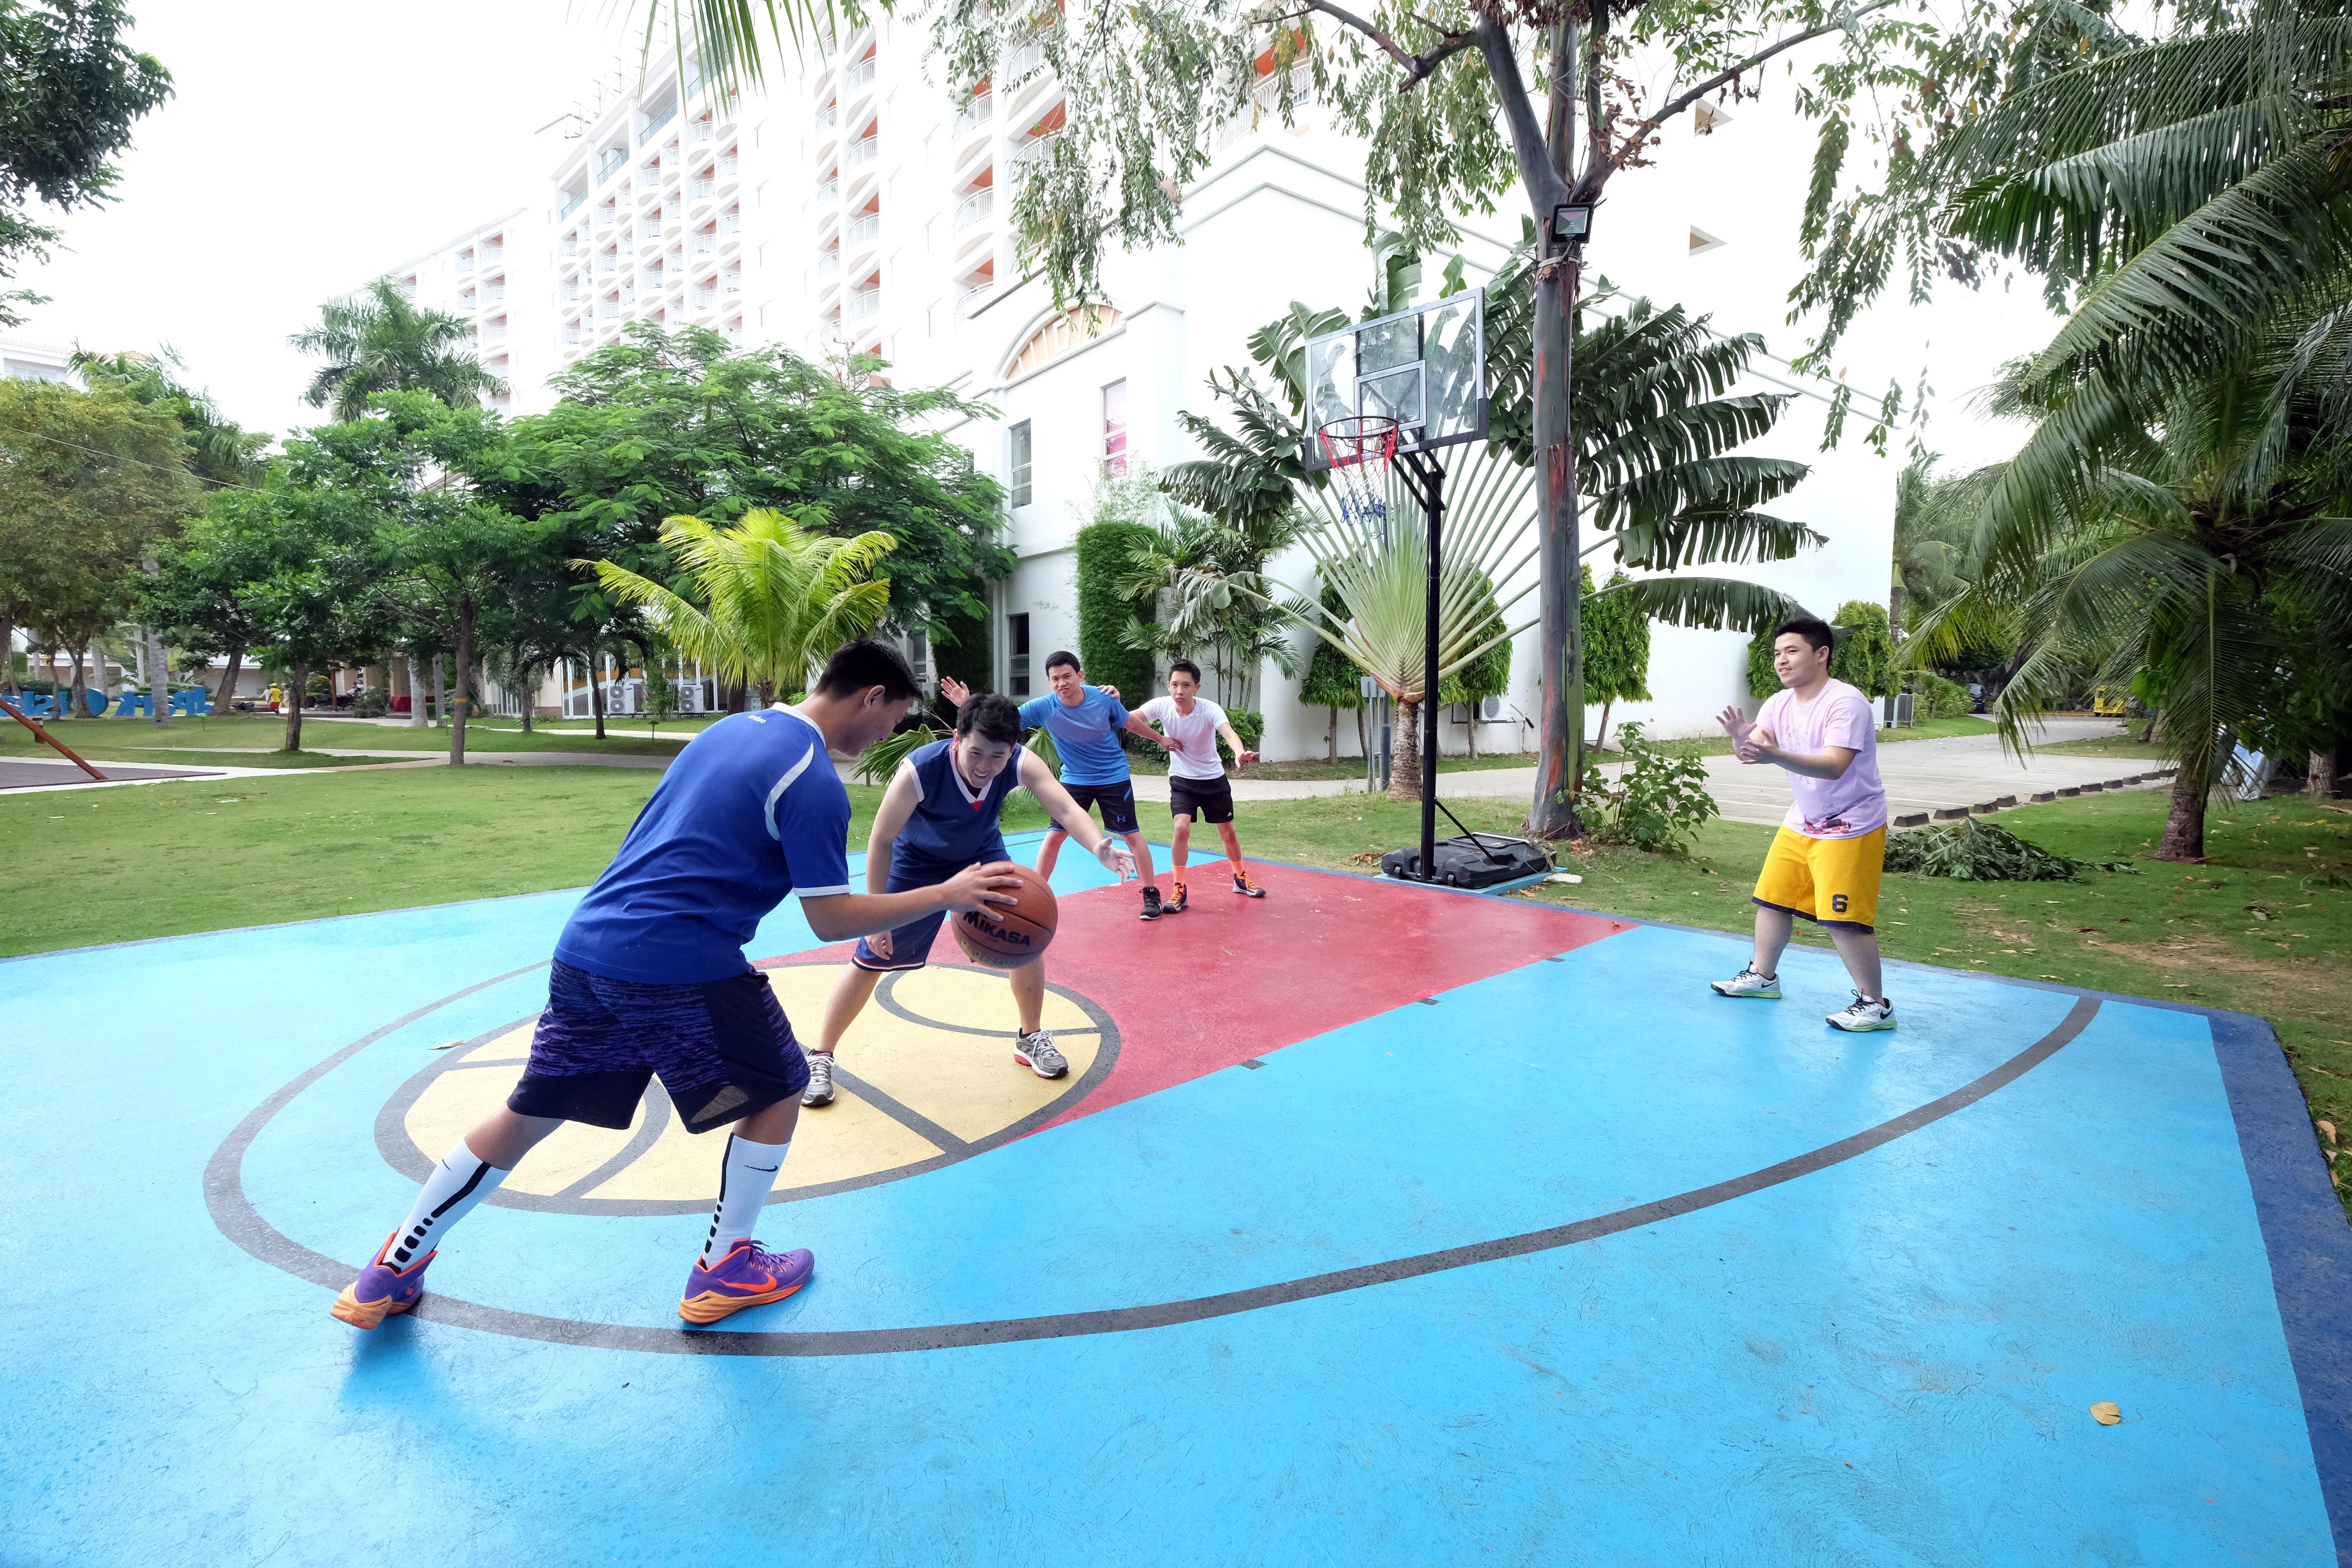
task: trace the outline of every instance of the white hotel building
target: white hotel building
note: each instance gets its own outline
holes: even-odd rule
[[[1163,467],[1193,455],[1177,414],[1210,410],[1209,372],[1250,363],[1244,340],[1293,300],[1359,309],[1368,288],[1360,146],[1304,114],[1297,130],[1266,114],[1230,124],[1213,166],[1184,195],[1184,243],[1107,264],[1108,307],[1086,316],[1056,310],[1046,284],[1019,265],[1000,191],[1028,148],[1061,123],[1059,84],[1033,62],[958,111],[917,23],[887,17],[846,35],[829,55],[775,71],[763,93],[737,100],[681,82],[666,55],[636,84],[610,88],[577,117],[570,150],[525,205],[395,269],[420,300],[473,319],[485,363],[512,384],[500,408],[530,413],[553,401],[545,379],[637,321],[708,326],[740,344],[778,343],[813,357],[877,353],[901,385],[945,384],[1001,412],[949,432],[1007,487],[1016,572],[992,588],[995,687],[1017,696],[1044,690],[1044,655],[1077,642],[1072,545],[1100,476],[1135,463]],[[1795,229],[1813,133],[1771,98],[1682,117],[1654,154],[1661,167],[1620,173],[1598,217],[1587,273],[1790,350],[1784,298],[1796,271]],[[1886,599],[1896,468],[1851,434],[1836,451],[1817,453],[1832,388],[1764,357],[1758,385],[1798,394],[1766,450],[1813,461],[1814,475],[1773,510],[1811,522],[1831,542],[1788,563],[1727,569],[1772,583],[1824,615],[1849,599]],[[1746,701],[1743,637],[1657,628],[1649,702],[1618,707],[1664,734],[1701,733],[1725,702]],[[1322,754],[1330,715],[1297,703],[1295,685],[1269,670],[1260,685],[1270,758]],[[1516,684],[1475,736],[1481,752],[1532,743],[1533,632],[1515,641]],[[1461,247],[1474,280],[1498,264],[1520,218],[1510,206],[1471,222]],[[1851,376],[1864,389],[1916,374],[1919,340],[1900,325]],[[541,708],[585,712],[584,677],[540,693]],[[1276,563],[1276,577],[1312,589],[1304,554]],[[1444,728],[1449,751],[1464,745],[1473,716],[1452,711]],[[1341,720],[1340,748],[1355,751],[1355,725]],[[1432,289],[1445,257],[1425,260]],[[1875,400],[1858,397],[1856,432]]]

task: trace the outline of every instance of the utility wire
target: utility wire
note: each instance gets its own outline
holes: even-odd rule
[[[42,440],[95,456],[165,473],[176,472],[197,480],[200,484],[258,494],[272,493],[257,488],[225,480],[213,479],[194,473],[184,467],[178,469],[88,447],[41,432],[17,426],[0,425],[0,429]]]

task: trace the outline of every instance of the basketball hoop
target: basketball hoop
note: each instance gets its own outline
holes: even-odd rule
[[[1340,517],[1364,524],[1385,524],[1387,482],[1399,438],[1399,421],[1386,416],[1363,416],[1334,420],[1320,426],[1317,436],[1336,487],[1340,491]]]

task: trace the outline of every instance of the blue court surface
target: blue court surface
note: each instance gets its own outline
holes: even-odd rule
[[[798,1296],[696,1331],[672,1315],[715,1188],[723,1137],[686,1138],[655,1089],[627,1133],[567,1129],[449,1237],[417,1313],[360,1334],[327,1305],[405,1210],[422,1169],[514,1079],[569,892],[40,955],[0,963],[6,1091],[0,1099],[0,1563],[763,1563],[2324,1564],[2352,1560],[2351,1246],[2291,1076],[2258,1020],[1920,967],[1893,971],[1897,1032],[1847,1037],[1822,1024],[1846,989],[1832,954],[1793,950],[1780,1004],[1722,1002],[1705,988],[1746,955],[1735,938],[1265,865],[1262,903],[1202,877],[1189,911],[1148,926],[1088,859],[1066,854],[1048,1008],[1074,1071],[1047,1084],[1010,1061],[1006,987],[960,962],[891,981],[842,1045],[843,1100],[803,1116],[761,1239],[815,1250],[817,1276]],[[806,1037],[840,961],[786,904],[753,948]]]

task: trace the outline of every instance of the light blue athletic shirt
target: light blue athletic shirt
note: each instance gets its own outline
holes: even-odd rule
[[[1089,685],[1079,703],[1071,706],[1051,692],[1023,704],[1018,712],[1024,727],[1044,728],[1053,740],[1062,760],[1059,776],[1064,784],[1098,786],[1124,783],[1131,774],[1118,735],[1128,721],[1129,710],[1117,700]]]
[[[698,984],[730,978],[748,967],[742,950],[761,920],[794,890],[807,898],[849,892],[845,842],[851,805],[816,726],[795,713],[773,709],[728,717],[694,738],[668,767],[607,868],[578,905],[559,939],[554,956],[567,964],[611,978],[651,984]]]

